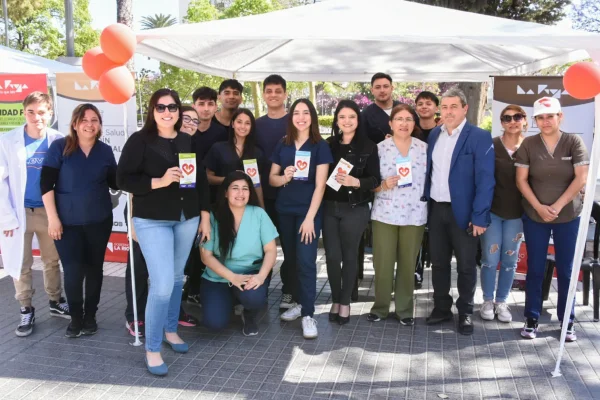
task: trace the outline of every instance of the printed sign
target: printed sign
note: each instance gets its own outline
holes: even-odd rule
[[[252,180],[254,187],[260,187],[260,178],[258,168],[257,160],[255,159],[250,159],[248,160],[243,160],[244,170],[244,171]]]
[[[183,176],[180,181],[180,188],[196,188],[196,160],[195,153],[179,153],[179,166],[182,172]]]
[[[341,184],[335,180],[337,174],[349,174],[354,166],[342,158],[341,158],[329,177],[326,184],[336,191],[339,191]]]
[[[7,132],[25,124],[25,118],[22,103],[25,98],[32,92],[37,91],[47,93],[47,76],[44,74],[0,74],[0,134]]]
[[[296,170],[293,176],[293,180],[308,180],[308,176],[309,174],[311,153],[307,151],[296,151],[294,167],[295,165]]]
[[[401,188],[408,187],[412,187],[412,166],[410,157],[403,157],[399,156],[396,160],[396,171],[399,178],[397,185]]]

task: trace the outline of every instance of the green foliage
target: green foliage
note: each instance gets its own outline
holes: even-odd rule
[[[146,16],[142,17],[141,23],[142,29],[150,29],[161,28],[171,26],[177,24],[177,19],[173,17],[169,14],[165,15],[161,13],[162,14],[156,14],[153,16]]]
[[[54,0],[41,1],[33,0],[26,0],[21,2],[23,7],[16,7],[14,15],[9,2],[9,41],[12,48],[52,59],[66,55],[66,49],[64,19],[64,0]],[[88,49],[98,45],[99,41],[99,32],[91,28],[92,19],[89,10],[89,0],[74,0],[73,8],[74,12],[73,18],[75,41],[75,55],[81,57]]]
[[[185,23],[194,23],[207,21],[214,20],[219,18],[220,14],[219,10],[213,6],[209,0],[192,0],[189,5],[186,16],[184,18]]]
[[[36,12],[38,10],[44,6],[44,0],[7,0],[7,4],[8,16],[11,21],[20,21],[32,17]],[[3,9],[0,8],[0,12],[3,19]]]
[[[319,125],[324,127],[331,128],[331,127],[333,123],[334,116],[332,115],[321,115],[323,116],[318,116]]]
[[[484,117],[479,127],[491,133],[492,129],[492,116],[490,115],[488,115]]]
[[[225,19],[267,13],[275,10],[276,8],[272,2],[268,0],[235,0],[232,5],[225,10],[221,18]]]

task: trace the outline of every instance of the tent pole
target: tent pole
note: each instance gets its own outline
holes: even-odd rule
[[[127,232],[129,247],[129,255],[132,291],[132,300],[134,319],[134,328],[135,338],[134,342],[129,344],[137,347],[143,344],[139,339],[138,320],[138,316],[135,277],[133,250],[133,240],[131,232],[132,230],[132,220],[131,216],[132,212],[131,195],[127,193],[127,221],[128,232]],[[128,129],[127,102],[123,104],[124,122],[124,129],[126,140],[129,138]]]

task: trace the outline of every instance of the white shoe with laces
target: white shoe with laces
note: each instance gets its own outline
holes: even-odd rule
[[[300,317],[301,317],[301,312],[302,306],[298,304],[293,307],[289,309],[282,314],[281,313],[280,319],[284,321],[293,321]]]
[[[313,318],[309,316],[306,316],[302,318],[302,322],[303,336],[305,339],[313,339],[317,337],[318,335],[317,325],[317,321]]]
[[[480,315],[483,320],[489,320],[489,321],[493,320],[495,316],[494,311],[494,303],[492,300],[488,300],[483,302],[483,304],[480,310]]]
[[[508,323],[512,321],[512,315],[509,307],[506,302],[496,303],[496,310],[495,312],[498,316],[498,320],[502,322]]]

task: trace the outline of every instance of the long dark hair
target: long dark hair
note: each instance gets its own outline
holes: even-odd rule
[[[234,217],[229,204],[226,194],[231,184],[236,181],[243,180],[247,183],[250,191],[250,195],[247,205],[259,207],[258,197],[251,178],[243,172],[239,171],[234,171],[226,176],[222,184],[220,185],[214,209],[214,216],[218,224],[218,229],[220,260],[223,261],[230,255],[230,252],[234,245],[237,234],[235,230],[235,224]]]
[[[250,118],[251,126],[249,134],[246,136],[242,152],[240,159],[251,159],[255,158],[256,134],[255,118],[253,114],[249,109],[243,108],[238,108],[234,113],[232,117],[229,129],[229,133],[228,142],[232,150],[236,155],[236,139],[235,132],[233,126],[235,120],[242,114],[246,115]]]
[[[178,106],[178,119],[174,127],[175,131],[179,132],[182,124],[182,104],[178,93],[174,90],[165,88],[155,91],[149,100],[147,117],[144,125],[139,132],[152,136],[158,136],[158,130],[156,121],[154,117],[154,111],[159,99],[165,96],[171,96]]]
[[[309,110],[311,118],[311,123],[309,131],[309,139],[312,143],[316,143],[322,140],[319,129],[318,116],[316,110],[310,99],[302,98],[295,101],[290,108],[288,122],[287,133],[284,139],[284,142],[286,145],[290,145],[294,143],[298,136],[297,130],[293,123],[293,115],[296,108],[299,103],[303,103],[306,104]]]
[[[354,111],[357,115],[357,127],[353,138],[351,143],[360,143],[366,136],[364,133],[361,114],[360,110],[357,104],[352,100],[341,100],[338,104],[334,113],[334,117],[332,125],[332,133],[333,139],[331,142],[333,148],[338,147],[342,139],[342,134],[339,128],[338,121],[338,116],[342,109],[348,108]]]
[[[79,105],[73,110],[72,117],[69,128],[69,134],[66,138],[66,142],[64,150],[62,155],[69,156],[74,153],[79,145],[78,140],[77,132],[75,128],[81,121],[84,117],[87,110],[91,110],[97,115],[99,122],[100,126],[100,130],[96,136],[96,141],[101,137],[102,131],[102,116],[100,112],[96,106],[92,104],[88,103],[84,103]]]
[[[416,112],[410,105],[406,104],[399,104],[392,109],[390,116],[390,121],[392,121],[396,114],[402,111],[408,111],[412,115],[415,125],[413,130],[411,136],[421,140],[423,140],[422,131],[418,124],[419,118]],[[393,131],[392,134],[393,136]]]

